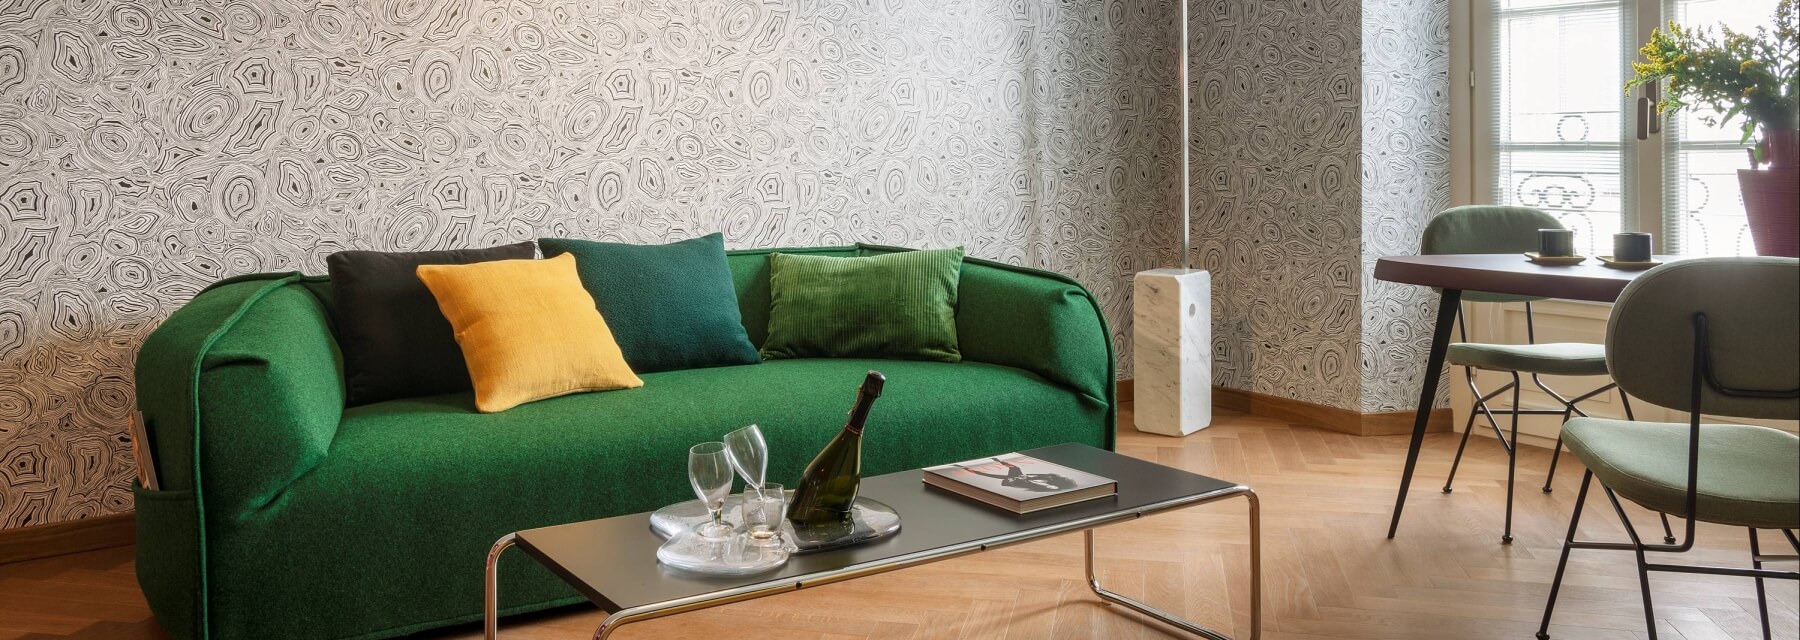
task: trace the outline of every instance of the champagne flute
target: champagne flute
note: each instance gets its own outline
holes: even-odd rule
[[[723,508],[725,500],[730,493],[734,477],[723,442],[705,442],[693,446],[689,451],[688,462],[688,475],[692,488],[709,511],[710,521],[695,527],[695,533],[704,539],[711,541],[722,541],[728,539],[734,530],[734,526],[723,522]]]
[[[728,433],[724,436],[725,451],[730,464],[744,479],[747,485],[754,489],[757,496],[762,497],[766,479],[767,449],[765,440],[757,425],[752,424]]]

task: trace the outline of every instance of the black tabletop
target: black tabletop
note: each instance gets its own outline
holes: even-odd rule
[[[1064,530],[1078,521],[1134,514],[1231,490],[1234,484],[1083,445],[1064,444],[1022,452],[1038,458],[1117,480],[1118,495],[1020,516],[924,485],[919,469],[863,478],[860,494],[890,505],[902,516],[902,529],[893,536],[843,549],[794,556],[781,569],[753,576],[724,578],[703,576],[665,567],[657,562],[655,552],[664,540],[650,530],[648,512],[518,532],[517,545],[608,612],[745,588],[799,588],[810,579],[879,567],[961,548],[971,551]]]

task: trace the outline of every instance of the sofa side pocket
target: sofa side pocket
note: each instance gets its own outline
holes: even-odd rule
[[[196,639],[206,637],[204,626],[201,535],[194,492],[190,490],[160,491],[147,490],[134,482],[132,488],[135,501],[136,541],[136,575],[150,607],[168,635],[176,639]]]

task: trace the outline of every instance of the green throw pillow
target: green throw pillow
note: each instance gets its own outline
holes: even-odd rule
[[[546,259],[566,253],[574,255],[581,284],[594,298],[629,366],[637,373],[760,363],[759,357],[742,323],[732,277],[725,256],[722,235],[718,233],[664,245],[637,245],[554,238],[541,239],[538,244]]]
[[[761,352],[765,358],[838,357],[868,357],[956,362],[961,361],[955,319],[963,248],[951,249],[912,251],[866,257],[833,257],[774,253],[770,257],[771,304],[768,337]]]

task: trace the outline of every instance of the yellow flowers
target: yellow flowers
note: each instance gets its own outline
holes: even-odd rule
[[[1634,76],[1624,85],[1627,91],[1653,83],[1666,84],[1667,88],[1656,106],[1660,115],[1695,107],[1716,113],[1721,124],[1743,116],[1747,139],[1758,128],[1792,129],[1800,126],[1800,77],[1800,42],[1795,38],[1800,26],[1795,0],[1778,0],[1772,27],[1758,27],[1754,34],[1741,33],[1722,26],[1715,30],[1681,25],[1672,21],[1664,28],[1655,30],[1639,50],[1643,61],[1630,64]]]

